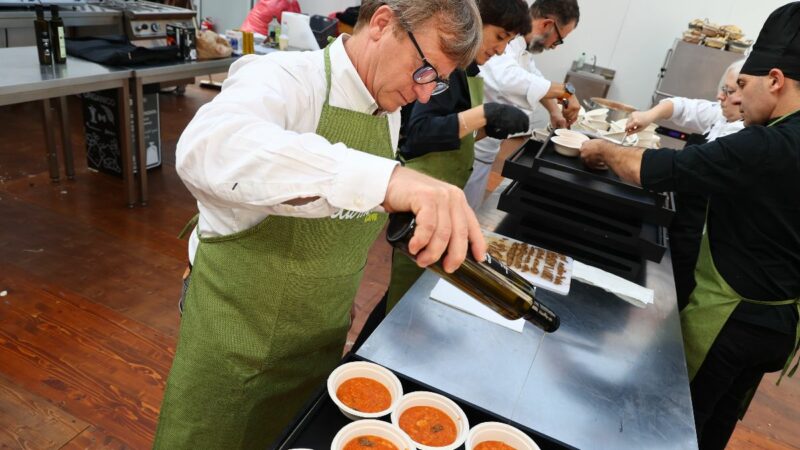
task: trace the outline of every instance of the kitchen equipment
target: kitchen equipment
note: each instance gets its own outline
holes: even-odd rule
[[[719,81],[727,67],[734,62],[742,58],[741,54],[733,52],[722,51],[704,46],[689,43],[676,39],[672,47],[667,51],[664,63],[658,76],[658,81],[652,96],[652,105],[656,105],[665,98],[678,97],[715,101],[719,88]],[[657,124],[668,129],[684,133],[693,132],[669,120],[659,120]]]
[[[433,271],[507,319],[514,320],[523,318],[547,332],[553,332],[559,328],[560,318],[551,310],[536,300],[534,287],[525,279],[503,264],[487,254],[486,261],[477,262],[469,252],[459,269],[452,273],[447,273],[442,267],[440,260],[428,267]],[[413,215],[406,213],[390,214],[386,235],[390,244],[410,258],[415,259],[409,252],[408,245],[415,231],[416,223]]]

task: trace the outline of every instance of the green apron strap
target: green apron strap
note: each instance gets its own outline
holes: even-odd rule
[[[324,52],[324,59],[326,82],[326,95],[324,104],[327,105],[329,104],[329,100],[331,89],[331,73],[332,73],[330,57],[330,45],[325,47]]]
[[[781,374],[775,384],[779,386],[784,376],[793,377],[797,371],[800,364],[800,359],[797,360],[792,368],[791,364],[797,355],[800,348],[800,320],[797,326],[795,343],[794,348],[786,362],[784,367],[781,372]],[[800,318],[800,298],[795,300],[796,307]]]
[[[199,220],[199,213],[197,213],[187,222],[181,230],[178,235],[178,239],[184,239],[189,232],[196,227]]]
[[[473,132],[461,138],[459,148],[454,150],[429,153],[420,157],[406,160],[398,154],[398,159],[405,166],[454,185],[462,189],[470,177],[473,166],[475,137]],[[387,292],[387,313],[393,308],[408,290],[425,271],[418,267],[415,262],[399,252],[393,251],[390,283]],[[467,77],[471,108],[483,104],[484,96],[484,86],[483,79],[479,77]]]

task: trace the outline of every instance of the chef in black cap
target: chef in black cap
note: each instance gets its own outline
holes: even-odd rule
[[[594,140],[584,144],[580,154],[586,166],[596,169],[608,167],[624,179],[655,191],[670,191],[702,194],[710,197],[701,248],[695,271],[697,286],[692,292],[689,305],[681,312],[681,322],[699,445],[701,449],[724,449],[740,415],[764,373],[781,370],[791,376],[798,365],[790,369],[798,347],[798,313],[800,309],[800,2],[792,2],[774,11],[764,25],[758,39],[739,76],[737,97],[746,127],[741,131],[702,145],[690,145],[680,152],[670,149],[640,149],[617,146],[606,141]]]

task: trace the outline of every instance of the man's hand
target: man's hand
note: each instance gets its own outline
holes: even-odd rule
[[[563,112],[563,116],[566,120],[569,127],[576,122],[580,109],[580,105],[576,96],[573,95],[568,98],[568,104],[564,107]]]
[[[625,147],[617,145],[605,140],[598,139],[595,139],[584,142],[581,148],[581,157],[585,165],[592,169],[600,170],[609,168],[615,172],[622,180],[641,185],[641,168],[643,157],[644,149],[636,147]]]
[[[603,170],[608,168],[606,160],[606,152],[610,143],[607,141],[599,139],[595,139],[584,142],[580,150],[582,159],[585,165],[591,169],[598,170]]]
[[[567,128],[568,126],[567,120],[564,118],[563,114],[559,111],[555,111],[550,114],[550,124],[553,129],[558,129]]]
[[[456,187],[410,169],[398,166],[390,178],[383,206],[389,212],[412,212],[416,217],[416,226],[414,235],[409,244],[409,252],[416,256],[416,262],[421,267],[425,267],[440,259],[443,254],[447,253],[442,265],[449,274],[455,271],[464,260],[469,246],[475,259],[481,262],[485,257],[487,247],[476,216],[468,204],[462,190]]]

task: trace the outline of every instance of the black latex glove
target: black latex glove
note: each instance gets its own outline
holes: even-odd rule
[[[487,136],[498,139],[505,139],[510,134],[525,132],[529,130],[529,119],[528,115],[516,107],[497,103],[490,102],[483,105],[484,113],[487,123],[485,129]]]

